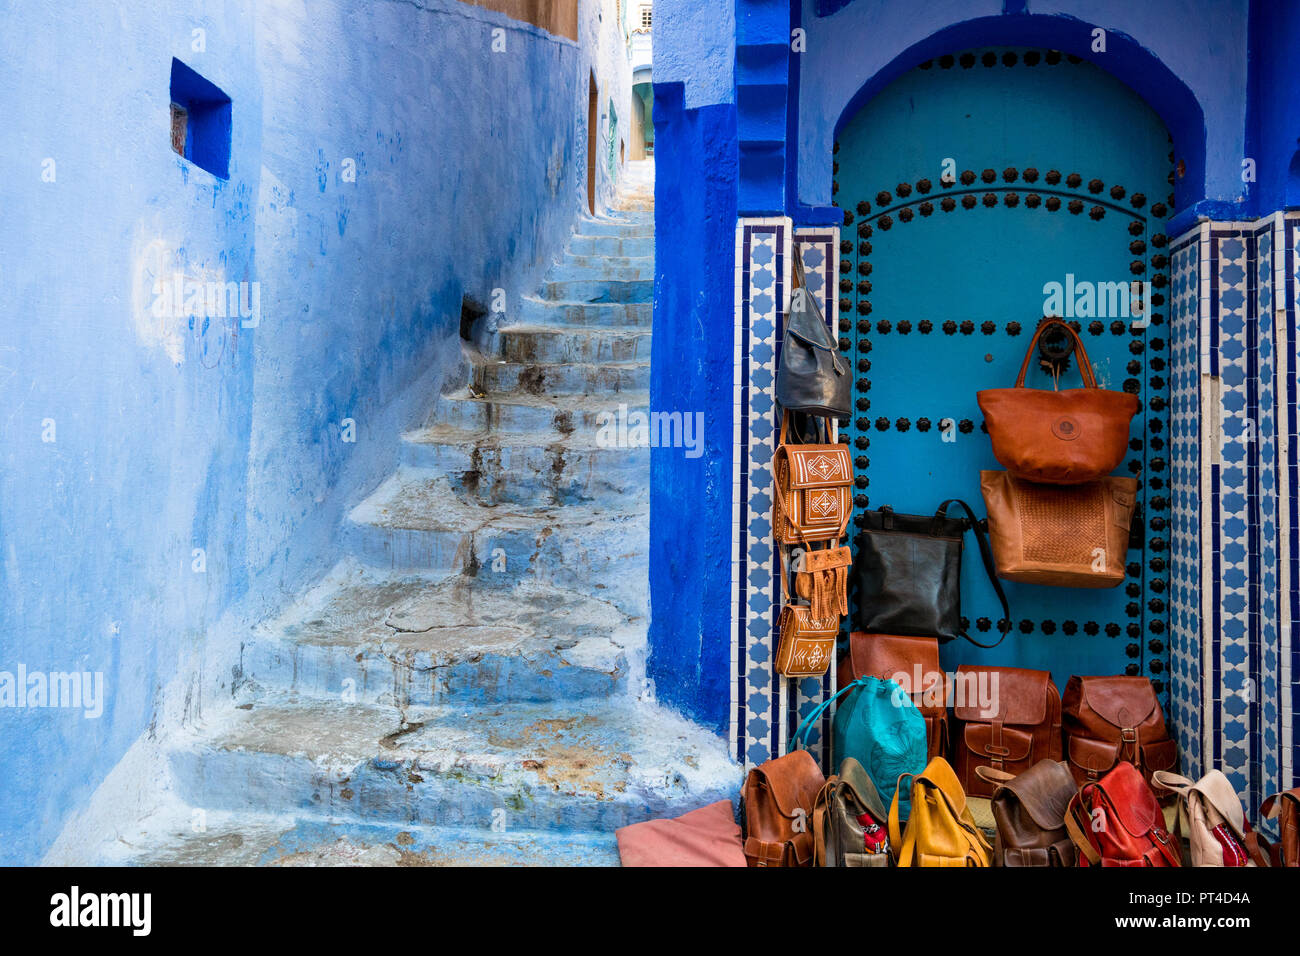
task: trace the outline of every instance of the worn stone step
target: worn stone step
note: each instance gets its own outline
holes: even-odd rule
[[[625,498],[614,505],[588,504],[484,504],[459,497],[445,475],[402,467],[351,513],[340,534],[347,553],[372,566],[396,569],[473,574],[487,587],[510,587],[526,579],[579,590],[612,603],[628,614],[644,614],[648,531],[648,507],[645,495]]]
[[[171,867],[178,866],[376,867],[380,866],[427,867],[537,867],[619,866],[617,839],[614,833],[522,830],[494,830],[489,827],[435,827],[395,823],[373,823],[309,814],[302,815],[212,810],[204,812],[202,828],[196,827],[193,811],[188,807],[124,826],[118,838],[59,864],[68,865]]]
[[[506,432],[553,432],[560,436],[579,434],[593,441],[601,428],[619,414],[622,408],[645,411],[648,407],[649,397],[647,392],[635,391],[599,396],[570,395],[566,396],[535,395],[519,392],[478,394],[462,389],[440,397],[430,424],[446,424],[469,430],[494,430]]]
[[[654,238],[654,223],[652,217],[641,221],[585,218],[579,221],[574,236],[613,236],[621,238]]]
[[[439,424],[404,435],[402,464],[415,468],[429,469],[446,476],[453,491],[462,498],[486,504],[515,503],[586,503],[644,497],[648,481],[649,448],[601,447],[590,433],[562,436],[555,432],[519,433],[464,429]]]
[[[649,363],[616,364],[570,363],[545,364],[512,362],[477,356],[471,366],[471,381],[481,392],[494,393],[521,392],[533,395],[554,396],[577,395],[612,395],[618,393],[649,390]]]
[[[654,239],[651,235],[626,238],[614,235],[572,235],[568,242],[568,251],[577,255],[592,255],[634,257],[654,256],[655,251]]]
[[[578,700],[609,695],[623,690],[629,666],[625,645],[640,646],[645,631],[605,601],[529,581],[508,589],[482,587],[479,580],[492,569],[480,567],[478,578],[456,575],[439,580],[412,573],[382,572],[346,561],[275,619],[258,626],[240,661],[244,676],[257,687],[287,690],[302,696],[404,707],[437,704],[463,705],[517,701]]]
[[[639,303],[596,303],[560,302],[527,296],[522,299],[518,325],[537,327],[595,327],[641,329],[650,329],[653,313],[653,304],[649,302]]]
[[[548,280],[565,281],[613,280],[617,281],[640,280],[654,280],[654,257],[605,257],[567,253],[551,267],[547,275]]]
[[[648,278],[625,280],[595,277],[544,282],[542,286],[542,297],[552,301],[605,302],[631,303],[636,302],[650,302],[653,298],[653,280]]]
[[[736,794],[741,774],[718,737],[664,709],[623,697],[608,701],[587,701],[579,709],[565,703],[396,709],[357,704],[265,702],[211,720],[222,725],[203,736],[175,742],[169,756],[179,798],[194,806],[227,811],[256,811],[267,807],[325,815],[338,820],[486,829],[606,832],[652,817],[674,815]]]
[[[521,325],[502,327],[495,335],[495,350],[501,359],[512,362],[553,364],[562,363],[642,363],[650,361],[651,334],[648,330],[595,327],[566,327]]]

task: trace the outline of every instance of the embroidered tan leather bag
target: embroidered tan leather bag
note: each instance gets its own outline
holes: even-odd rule
[[[1123,461],[1129,439],[1130,424],[1140,405],[1135,394],[1099,388],[1082,341],[1074,329],[1059,318],[1042,321],[1030,342],[1014,388],[978,391],[977,400],[983,413],[995,457],[1010,473],[1029,481],[1053,484],[1075,484],[1103,478]],[[1040,337],[1048,330],[1062,330],[1074,342],[1074,353],[1085,388],[1056,391],[1024,388],[1026,373]]]
[[[1111,476],[1093,482],[1066,487],[1035,484],[1000,471],[981,471],[981,488],[988,516],[989,538],[999,577],[1018,582],[1061,587],[1102,588],[1118,586],[1124,579],[1130,526],[1136,501],[1137,479]]]
[[[1081,785],[1097,781],[1122,761],[1134,764],[1148,782],[1154,770],[1172,770],[1177,764],[1177,745],[1169,735],[1159,702],[1149,679],[1141,676],[1071,676],[1063,696],[1063,723],[1067,759],[1076,781]]]
[[[956,728],[954,750],[955,771],[967,794],[978,797],[992,797],[993,786],[975,773],[978,767],[984,766],[1015,775],[1023,773],[1040,761],[1059,761],[1061,757],[1061,699],[1049,672],[1011,667],[961,665],[956,672],[953,713]]]
[[[853,475],[849,448],[843,444],[793,444],[787,442],[790,413],[783,414],[779,445],[774,458],[774,482],[773,527],[776,540],[782,544],[803,544],[826,541],[837,542],[843,537],[852,512],[851,490]]]
[[[927,760],[947,754],[949,737],[948,710],[949,680],[940,665],[937,639],[932,637],[873,634],[856,631],[850,634],[848,649],[840,662],[837,673],[838,687],[845,687],[860,677],[871,676],[896,682],[903,691],[909,695],[924,719],[927,739]]]

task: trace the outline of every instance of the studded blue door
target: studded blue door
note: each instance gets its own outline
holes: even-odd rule
[[[965,499],[982,516],[979,470],[998,469],[974,394],[981,388],[1011,386],[1038,321],[1046,311],[1062,314],[1079,328],[1101,386],[1136,393],[1142,405],[1131,431],[1130,452],[1118,472],[1141,481],[1124,583],[1110,590],[1052,588],[1006,582],[1013,617],[1011,633],[999,648],[985,652],[960,639],[941,650],[945,668],[964,662],[1006,664],[1051,670],[1060,689],[1071,674],[1147,674],[1167,707],[1168,441],[1166,220],[1172,208],[1172,147],[1159,117],[1135,94],[1092,64],[1044,50],[980,49],[925,62],[887,87],[844,126],[837,140],[835,198],[843,213],[839,344],[855,361],[855,411],[845,430],[856,457],[856,511],[888,505],[901,512],[928,513],[949,496]],[[977,641],[993,641],[1001,611],[969,535],[963,573],[963,612]],[[1152,283],[1146,328],[1124,300],[1134,279]],[[1034,361],[1027,385],[1050,389],[1052,379]],[[1079,373],[1072,360],[1061,387],[1077,386]]]

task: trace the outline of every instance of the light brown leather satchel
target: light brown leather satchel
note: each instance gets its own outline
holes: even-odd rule
[[[937,638],[929,637],[871,634],[857,631],[850,634],[848,649],[840,661],[837,673],[838,687],[845,687],[858,678],[868,676],[895,681],[903,691],[909,695],[924,719],[927,739],[927,759],[947,755],[949,738],[948,712],[949,684],[946,672],[940,667]]]
[[[1134,764],[1149,783],[1154,770],[1172,770],[1177,765],[1177,745],[1169,735],[1159,702],[1149,679],[1141,676],[1071,676],[1063,697],[1063,721],[1067,759],[1075,779],[1081,786],[1100,779],[1122,760]]]
[[[1300,867],[1300,787],[1269,796],[1261,805],[1261,815],[1268,819],[1279,819],[1279,840],[1265,851],[1271,855],[1271,864],[1275,866],[1292,867]],[[1257,843],[1265,843],[1262,839]]]
[[[1009,667],[963,665],[958,668],[955,679],[954,717],[956,722],[955,769],[965,791],[971,796],[991,797],[993,786],[976,774],[977,767],[984,766],[1015,775],[1023,773],[1040,761],[1061,759],[1061,699],[1049,672]]]
[[[1137,480],[1129,477],[1111,477],[1069,487],[1035,484],[1000,471],[981,471],[981,489],[987,509],[990,541],[999,577],[1019,582],[1060,587],[1091,588],[1115,587],[1124,580],[1130,526],[1136,501]]]
[[[1012,867],[1072,867],[1076,865],[1077,851],[1066,827],[1065,818],[1070,802],[1078,791],[1072,776],[1064,761],[1045,760],[1037,763],[1028,770],[1016,776],[984,766],[977,767],[977,777],[993,786],[991,807],[995,822],[994,865]]]
[[[844,444],[792,444],[787,442],[790,412],[783,414],[779,445],[774,456],[774,497],[772,522],[775,538],[781,544],[804,544],[823,541],[837,542],[843,537],[852,512],[853,471],[849,448]]]
[[[741,791],[744,826],[744,851],[749,867],[812,866],[814,852],[814,835],[812,829],[812,814],[818,795],[825,783],[821,770],[807,751],[798,750],[765,762],[749,772]]]
[[[1060,319],[1044,319],[1031,339],[1014,388],[982,390],[976,394],[997,460],[1012,474],[1030,481],[1054,484],[1074,484],[1092,481],[1108,475],[1122,462],[1129,439],[1130,424],[1140,405],[1135,394],[1098,388],[1083,342],[1073,328]],[[1030,360],[1044,331],[1063,330],[1074,343],[1074,353],[1085,387],[1057,392],[1023,387]]]

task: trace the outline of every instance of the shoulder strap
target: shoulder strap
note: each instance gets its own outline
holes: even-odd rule
[[[855,680],[839,690],[826,700],[817,705],[801,723],[790,740],[786,750],[804,749],[812,728],[821,717],[824,712],[839,698],[847,693],[861,688],[869,677],[863,677]]]
[[[975,646],[987,649],[997,647],[1011,631],[1012,621],[1007,598],[996,572],[996,568],[988,540],[970,506],[960,499],[953,498],[942,502],[936,514],[940,516],[946,516],[949,505],[956,504],[964,510],[970,521],[975,535],[986,574],[1000,602],[1008,627],[994,643],[985,644],[975,640],[964,630],[958,633]]]
[[[1089,863],[1095,866],[1101,864],[1101,856],[1093,846],[1080,826],[1077,817],[1077,813],[1082,807],[1080,797],[1081,791],[1072,798],[1065,814],[1064,821],[1069,835],[1072,841]]]
[[[1069,324],[1059,319],[1044,319],[1039,325],[1030,341],[1015,384],[1016,388],[1024,387],[1025,378],[1034,349],[1043,333],[1052,328],[1060,327],[1073,342],[1078,368],[1086,388],[1097,388],[1094,373],[1080,337]]]
[[[899,866],[906,866],[910,864],[910,851],[905,861],[902,851],[904,842],[900,822],[900,799],[899,795],[904,789],[904,780],[908,781],[907,786],[911,786],[912,774],[904,773],[899,776],[888,814],[887,822],[890,845]]]

